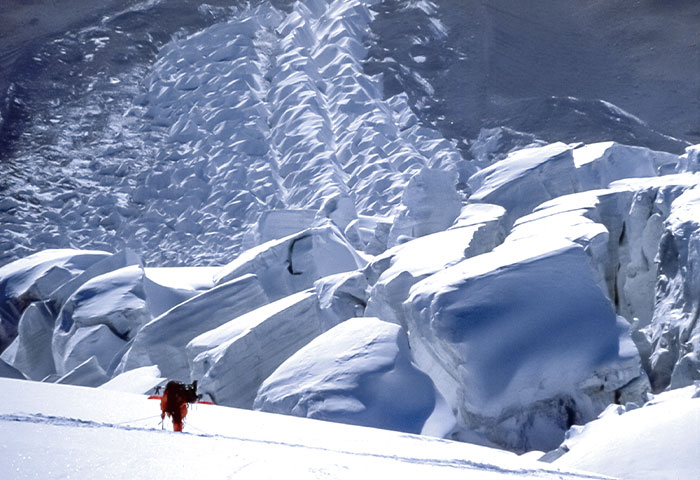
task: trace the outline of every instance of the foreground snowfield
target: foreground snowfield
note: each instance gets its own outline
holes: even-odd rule
[[[569,452],[553,462],[557,465],[584,469],[623,478],[688,479],[697,477],[698,465],[696,452],[700,443],[700,384],[660,394],[642,408],[615,406],[610,406],[598,419],[585,426],[573,428],[560,450]],[[659,458],[666,460],[660,465]]]
[[[329,477],[341,479],[401,477],[464,478],[494,479],[521,478],[559,479],[594,479],[607,477],[568,471],[492,449],[430,438],[208,405],[195,405],[187,417],[184,435],[160,429],[159,403],[142,396],[88,388],[28,383],[16,380],[0,379],[3,400],[0,409],[0,458],[3,464],[3,478],[21,479],[96,478],[114,479],[183,478],[189,477],[253,479],[278,478],[320,479]]]
[[[26,171],[7,177],[7,193],[0,201],[2,259],[18,259],[0,266],[0,376],[37,382],[8,382],[2,392],[3,429],[17,430],[2,448],[16,459],[44,444],[36,438],[74,437],[80,446],[137,443],[158,467],[177,476],[156,453],[172,448],[208,456],[210,449],[263,476],[285,469],[308,474],[317,452],[328,449],[332,465],[351,465],[352,478],[395,456],[399,468],[481,468],[472,462],[495,462],[482,475],[524,475],[523,471],[503,471],[517,456],[480,448],[406,436],[421,434],[516,452],[621,478],[693,477],[700,472],[691,454],[698,442],[696,383],[700,378],[700,212],[700,148],[674,138],[675,153],[609,141],[586,144],[544,141],[530,133],[486,128],[464,148],[421,120],[422,105],[404,91],[388,96],[382,77],[366,73],[377,9],[390,8],[426,21],[424,34],[410,37],[405,49],[419,51],[434,39],[450,36],[432,2],[385,3],[369,0],[305,0],[281,7],[265,1],[235,9],[202,10],[208,19],[191,34],[179,34],[154,51],[155,58],[113,81],[127,84],[110,114],[115,128],[76,150],[43,180],[39,151],[29,151]],[[154,416],[147,400],[112,392],[147,393],[166,379],[199,382],[201,394],[218,405],[398,431],[403,435],[199,406],[190,419],[190,436],[144,431],[155,425],[129,420]],[[160,2],[145,2],[100,25],[111,32],[111,21],[139,18]],[[40,458],[32,471],[71,469],[56,456]],[[303,444],[308,460],[287,451],[288,444]],[[623,438],[628,450],[604,447],[612,438]],[[86,126],[68,121],[66,141]],[[631,118],[614,105],[600,101],[617,118]],[[644,441],[646,436],[670,443],[666,450]],[[61,444],[67,459],[78,454],[70,442]],[[290,461],[277,465],[262,460],[277,455]],[[213,436],[236,447],[210,446]],[[69,119],[72,109],[58,104],[57,111]],[[100,392],[53,384],[104,388]],[[94,107],[92,95],[78,109]],[[93,39],[104,47],[110,37]]]
[[[2,402],[0,406],[0,458],[3,463],[3,478],[13,479],[94,478],[152,478],[163,476],[178,478],[195,475],[211,478],[351,478],[419,477],[498,479],[502,478],[583,479],[609,478],[690,479],[697,473],[696,452],[700,445],[697,432],[700,427],[700,387],[689,387],[660,395],[646,406],[626,412],[624,407],[611,408],[596,421],[571,433],[561,450],[568,452],[553,462],[556,467],[495,449],[425,437],[209,405],[193,405],[186,420],[184,434],[171,432],[168,420],[161,429],[159,403],[144,396],[99,389],[1,379]],[[606,473],[598,475],[582,471]]]

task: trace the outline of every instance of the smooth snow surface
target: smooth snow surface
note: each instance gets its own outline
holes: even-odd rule
[[[155,387],[166,382],[167,379],[160,376],[161,374],[157,366],[147,366],[128,371],[116,376],[99,387],[104,389],[124,392],[145,394],[153,391]]]
[[[253,479],[286,477],[305,479],[336,478],[340,479],[417,477],[507,479],[514,478],[559,479],[594,479],[607,477],[591,474],[569,472],[546,464],[525,460],[507,452],[431,438],[207,405],[193,405],[185,421],[185,433],[173,433],[166,421],[166,430],[161,430],[159,403],[144,396],[109,391],[0,379],[2,398],[0,405],[0,455],[4,478],[17,479],[40,478],[44,479],[73,478],[138,479],[191,477]]]
[[[576,427],[569,432],[562,446],[566,453],[552,463],[569,468],[579,468],[631,480],[691,479],[697,477],[698,461],[697,454],[700,442],[700,384],[660,394],[642,408],[632,405],[627,407],[611,405],[598,419],[583,427]]]

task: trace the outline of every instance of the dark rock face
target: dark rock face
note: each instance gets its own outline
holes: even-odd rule
[[[640,0],[633,2],[588,0],[571,4],[553,0],[514,2],[503,0],[437,0],[437,11],[429,12],[417,8],[406,9],[403,2],[391,0],[375,7],[379,14],[374,23],[375,40],[366,69],[373,72],[384,72],[388,96],[406,89],[422,119],[437,126],[446,136],[457,139],[474,138],[482,127],[504,126],[534,134],[545,140],[578,141],[589,142],[611,140],[681,153],[685,142],[700,143],[700,51],[697,47],[700,36],[700,4],[691,0],[668,3],[651,0]],[[447,33],[436,31],[434,18],[439,18]],[[625,112],[615,111],[599,100],[614,104]],[[435,91],[426,90],[423,78]]]

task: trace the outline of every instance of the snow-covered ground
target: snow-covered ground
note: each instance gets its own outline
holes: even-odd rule
[[[459,35],[445,18],[448,1],[306,0],[292,3],[261,1],[230,7],[129,1],[94,25],[82,25],[39,50],[36,62],[63,59],[44,101],[58,95],[46,112],[32,103],[34,123],[4,119],[3,154],[8,154],[0,204],[0,376],[21,380],[1,382],[2,451],[27,475],[81,473],[74,469],[116,463],[104,476],[132,477],[136,464],[147,462],[152,474],[197,471],[195,456],[222,457],[254,478],[298,471],[301,476],[353,477],[396,467],[396,474],[457,475],[476,468],[480,476],[557,476],[548,467],[474,444],[522,453],[620,478],[694,477],[700,470],[689,454],[698,446],[696,385],[700,378],[700,276],[700,146],[657,133],[642,120],[603,100],[554,99],[578,115],[606,119],[603,142],[569,143],[572,139],[498,126],[458,140],[442,120],[433,123],[430,99],[445,93],[433,55]],[[166,379],[199,382],[200,393],[219,406],[196,406],[186,436],[150,431],[158,425],[130,419],[153,416],[153,402],[114,391],[146,394]],[[387,42],[387,12],[416,20],[403,43]],[[635,451],[604,447],[614,440],[646,435],[679,445],[659,450],[650,442],[637,442]],[[381,58],[412,79],[403,90],[373,69]],[[393,430],[403,434],[313,422],[308,418]],[[90,445],[100,445],[92,459],[71,460]],[[306,418],[294,419],[220,407],[254,409]],[[112,445],[138,445],[139,456],[129,456]],[[494,10],[499,38],[508,11]],[[227,476],[213,459],[200,468]],[[545,124],[547,108],[527,110]],[[385,55],[403,47],[398,63]],[[161,12],[151,31],[147,15]],[[75,442],[38,441],[66,436]],[[54,384],[104,387],[100,391]],[[46,68],[36,76],[49,82]]]
[[[159,402],[143,396],[100,389],[22,382],[18,380],[0,379],[3,399],[0,409],[0,458],[3,464],[3,478],[13,479],[96,478],[113,479],[186,478],[190,477],[251,479],[282,478],[316,479],[329,478],[345,479],[366,478],[417,478],[421,477],[499,479],[524,478],[547,479],[595,479],[608,477],[565,469],[519,457],[513,454],[483,447],[425,437],[209,405],[194,405],[186,418],[185,433],[172,433],[167,421],[161,431]]]
[[[555,455],[566,452],[552,463],[562,466],[578,468],[623,478],[688,479],[697,477],[698,465],[696,452],[700,444],[698,433],[700,429],[700,384],[660,394],[642,408],[635,405],[611,406],[596,420],[585,426],[573,428],[560,449]],[[668,462],[658,462],[659,458],[665,458]]]

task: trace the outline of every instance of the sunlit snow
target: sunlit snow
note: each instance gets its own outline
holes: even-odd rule
[[[653,130],[643,119],[602,98],[550,95],[528,99],[500,96],[483,99],[501,107],[504,124],[485,123],[478,134],[458,133],[458,125],[478,121],[480,107],[452,119],[444,116],[476,93],[444,88],[449,59],[462,61],[482,54],[456,48],[471,44],[450,26],[451,1],[305,0],[290,2],[262,0],[229,7],[153,1],[85,10],[87,23],[40,47],[30,64],[46,65],[35,75],[46,87],[45,99],[26,77],[9,87],[0,109],[2,181],[0,201],[0,378],[0,460],[10,478],[139,478],[201,476],[220,478],[415,478],[691,478],[698,477],[700,349],[700,146]],[[161,428],[159,403],[146,397],[167,381],[198,382],[199,394],[216,405],[192,404],[182,435]],[[570,127],[553,125],[572,116],[599,123],[595,134],[552,139]],[[53,34],[66,26],[56,18],[56,24],[35,26]],[[0,49],[0,67],[18,54]],[[29,91],[37,95],[34,103],[21,103]],[[475,88],[467,71],[463,89]]]

